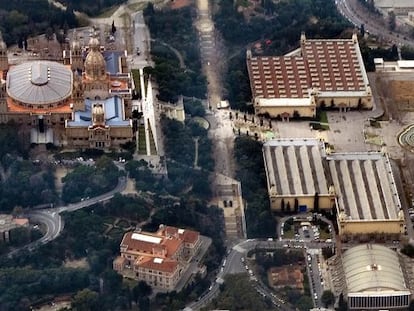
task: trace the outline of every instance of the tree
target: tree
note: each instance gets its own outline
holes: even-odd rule
[[[98,294],[95,292],[88,289],[84,289],[82,290],[77,292],[72,301],[72,308],[77,311],[88,311],[99,310],[98,299]]]
[[[361,24],[360,29],[361,36],[364,37],[365,33],[365,28],[364,24]]]
[[[150,311],[150,299],[147,297],[141,297],[139,300],[139,310],[142,311]]]
[[[317,212],[315,213],[319,212],[319,195],[317,191],[314,196],[314,207],[313,205],[314,212]]]
[[[294,201],[294,211],[296,214],[299,210],[299,202],[297,198],[295,198]]]
[[[107,269],[103,274],[104,288],[105,292],[109,293],[113,292],[117,290],[121,287],[122,281],[122,276],[118,274],[118,273],[111,269]]]
[[[152,287],[149,285],[144,281],[139,281],[139,283],[135,286],[133,287],[132,292],[132,296],[133,300],[137,303],[141,301],[142,298],[145,298],[151,295],[152,293]]]
[[[344,297],[343,293],[341,293],[338,300],[338,309],[336,310],[341,311],[347,311],[348,309],[347,303],[344,299]]]
[[[112,35],[114,35],[117,29],[116,28],[115,23],[114,25],[114,21],[113,19],[111,27],[111,31]]]
[[[152,287],[149,285],[144,281],[140,281],[137,286],[138,287],[140,292],[141,292],[142,296],[150,296],[152,293]]]
[[[52,28],[50,27],[49,26],[46,30],[45,36],[48,41],[54,40],[53,39],[53,35],[54,33]]]
[[[388,26],[391,31],[394,31],[396,27],[396,16],[394,12],[395,11],[389,11],[388,14]]]
[[[326,308],[327,308],[332,305],[333,305],[335,301],[335,297],[331,290],[326,290],[322,293],[321,300],[321,301],[325,307]]]

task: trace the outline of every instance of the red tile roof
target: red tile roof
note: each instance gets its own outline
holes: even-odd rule
[[[154,249],[164,249],[165,247],[160,244],[157,244],[145,241],[134,239],[133,240],[132,235],[135,233],[131,231],[132,232],[127,232],[124,236],[121,243],[121,247],[123,246],[127,246],[127,251],[134,251],[152,254]],[[154,234],[148,233],[144,233],[147,235],[151,236],[155,236]]]
[[[267,98],[293,98],[291,97],[301,98],[308,97],[308,90],[310,82],[308,75],[307,65],[303,57],[266,57],[253,57],[248,61],[250,78],[253,90],[255,96]]]
[[[165,272],[172,273],[176,270],[178,266],[178,262],[175,260],[167,259],[163,259],[158,261],[159,258],[152,258],[144,256],[136,260],[136,264],[140,267],[153,270]]]
[[[172,236],[168,238],[157,233],[153,233],[143,232],[140,234],[150,237],[157,238],[159,239],[159,243],[132,238],[135,232],[127,232],[124,236],[121,243],[121,247],[126,246],[128,251],[134,251],[147,254],[152,255],[159,257],[170,257],[174,255],[179,249],[183,243],[183,241],[177,238]],[[164,252],[164,256],[159,255]]]
[[[364,69],[359,50],[358,42],[351,39],[337,39],[333,40],[305,40],[301,48],[301,56],[296,55],[276,57],[268,56],[253,56],[247,59],[249,76],[251,83],[252,92],[254,97],[269,98],[304,98],[309,97],[309,90],[314,87],[323,92],[328,91],[336,92],[343,91],[362,91],[366,89],[365,82],[363,76]]]
[[[318,88],[323,91],[359,91],[365,89],[362,70],[360,61],[358,57],[357,49],[359,49],[357,41],[356,43],[351,39],[346,40],[306,40],[302,50],[302,55],[307,59],[312,86]]]
[[[197,242],[200,236],[199,232],[187,229],[182,229],[170,226],[166,226],[164,229],[165,231],[165,235],[173,236],[177,236],[178,238],[186,243],[190,243],[193,244]]]
[[[13,99],[9,97],[7,99],[8,111],[14,113],[32,113],[37,114],[58,113],[71,113],[72,111],[70,107],[71,99],[68,99],[62,104],[57,107],[47,108],[39,109],[41,108],[29,108],[25,106],[15,103]],[[44,105],[42,106],[46,106],[48,105]]]

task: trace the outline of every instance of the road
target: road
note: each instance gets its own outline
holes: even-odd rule
[[[126,189],[127,181],[126,177],[123,176],[119,178],[117,186],[112,190],[104,194],[73,204],[58,207],[39,210],[32,210],[26,213],[22,216],[29,218],[31,223],[42,224],[45,228],[46,231],[42,238],[17,249],[15,249],[8,253],[8,257],[12,257],[20,251],[25,249],[30,251],[55,239],[60,235],[64,227],[64,223],[60,214],[64,212],[71,212],[93,205],[97,203],[106,201],[112,198],[117,193],[121,192]]]
[[[132,41],[133,49],[133,53],[127,57],[132,68],[138,69],[147,67],[148,66],[152,66],[151,58],[150,54],[151,50],[151,45],[150,43],[151,39],[150,34],[144,20],[143,14],[142,10],[137,12],[132,15],[132,35],[133,39]]]
[[[301,249],[318,250],[324,247],[331,247],[335,244],[331,243],[310,241],[308,242],[301,242],[290,240],[265,241],[256,239],[249,239],[241,242],[234,246],[223,260],[221,267],[216,277],[209,290],[199,297],[198,300],[187,305],[184,311],[199,310],[206,305],[219,294],[220,290],[219,289],[220,284],[224,282],[224,277],[228,274],[233,274],[246,272],[245,266],[242,262],[242,257],[244,258],[249,251],[256,248],[261,249],[282,249],[287,247]],[[271,300],[274,306],[283,311],[293,311],[296,309],[281,298],[272,293],[265,285],[259,281],[253,281],[256,289],[262,296]],[[315,264],[311,270],[318,276],[319,284],[315,281],[316,287],[315,292],[322,293],[322,287],[320,283],[320,276],[319,272],[318,261],[314,256]],[[223,265],[225,259],[225,264]]]
[[[414,47],[414,41],[406,37],[405,38],[406,34],[400,33],[395,31],[391,31],[387,28],[383,19],[377,16],[374,16],[365,9],[361,9],[360,5],[357,4],[357,0],[336,0],[335,2],[339,12],[349,21],[356,27],[360,28],[363,23],[364,25],[365,31],[370,34],[376,36],[382,40],[398,44]]]

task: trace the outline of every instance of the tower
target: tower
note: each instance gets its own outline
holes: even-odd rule
[[[300,44],[302,56],[304,54],[304,50],[306,41],[306,36],[304,31],[302,31],[301,33],[300,40]]]
[[[72,71],[77,71],[82,72],[83,70],[83,64],[82,49],[76,31],[74,33],[74,37],[72,42],[70,54],[70,62]]]
[[[106,63],[102,54],[100,51],[100,45],[99,41],[95,35],[90,39],[89,46],[89,51],[87,56],[85,60],[85,70],[86,76],[90,79],[95,81],[98,80],[104,80],[107,78],[106,71]]]
[[[75,73],[77,72],[74,73],[73,82],[72,96],[73,106],[73,110],[76,111],[83,111],[85,110],[85,106],[83,90],[83,85],[80,76]]]
[[[8,121],[5,118],[5,114],[7,111],[7,100],[6,85],[6,81],[0,78],[0,123],[4,123]]]
[[[95,103],[92,107],[92,125],[88,127],[89,135],[89,146],[92,148],[107,148],[111,146],[110,132],[110,128],[105,123],[105,114],[104,107],[102,103]]]
[[[358,42],[358,38],[356,30],[354,30],[352,36],[352,43],[357,44]]]
[[[102,104],[94,104],[92,108],[92,122],[93,126],[99,126],[104,127],[105,125],[105,120],[104,109]]]
[[[0,71],[3,71],[1,72],[7,71],[9,67],[8,63],[7,48],[7,47],[3,39],[1,32],[0,33]],[[4,77],[0,77],[0,79],[2,78]]]
[[[86,57],[84,65],[85,70],[83,74],[84,94],[85,98],[98,99],[103,99],[108,98],[109,94],[109,77],[106,71],[106,62],[100,50],[100,45],[99,41],[95,35],[90,39],[89,46],[89,51]]]

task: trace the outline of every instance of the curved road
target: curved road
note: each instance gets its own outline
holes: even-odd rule
[[[63,230],[64,226],[60,213],[65,212],[71,212],[111,199],[115,194],[124,191],[127,184],[127,180],[125,176],[119,177],[117,186],[112,190],[106,193],[87,200],[65,206],[40,210],[33,210],[25,213],[24,216],[30,219],[31,222],[39,223],[44,225],[46,229],[46,233],[38,240],[16,249],[9,252],[8,256],[11,257],[24,249],[32,251],[39,246],[47,243],[57,238]]]

